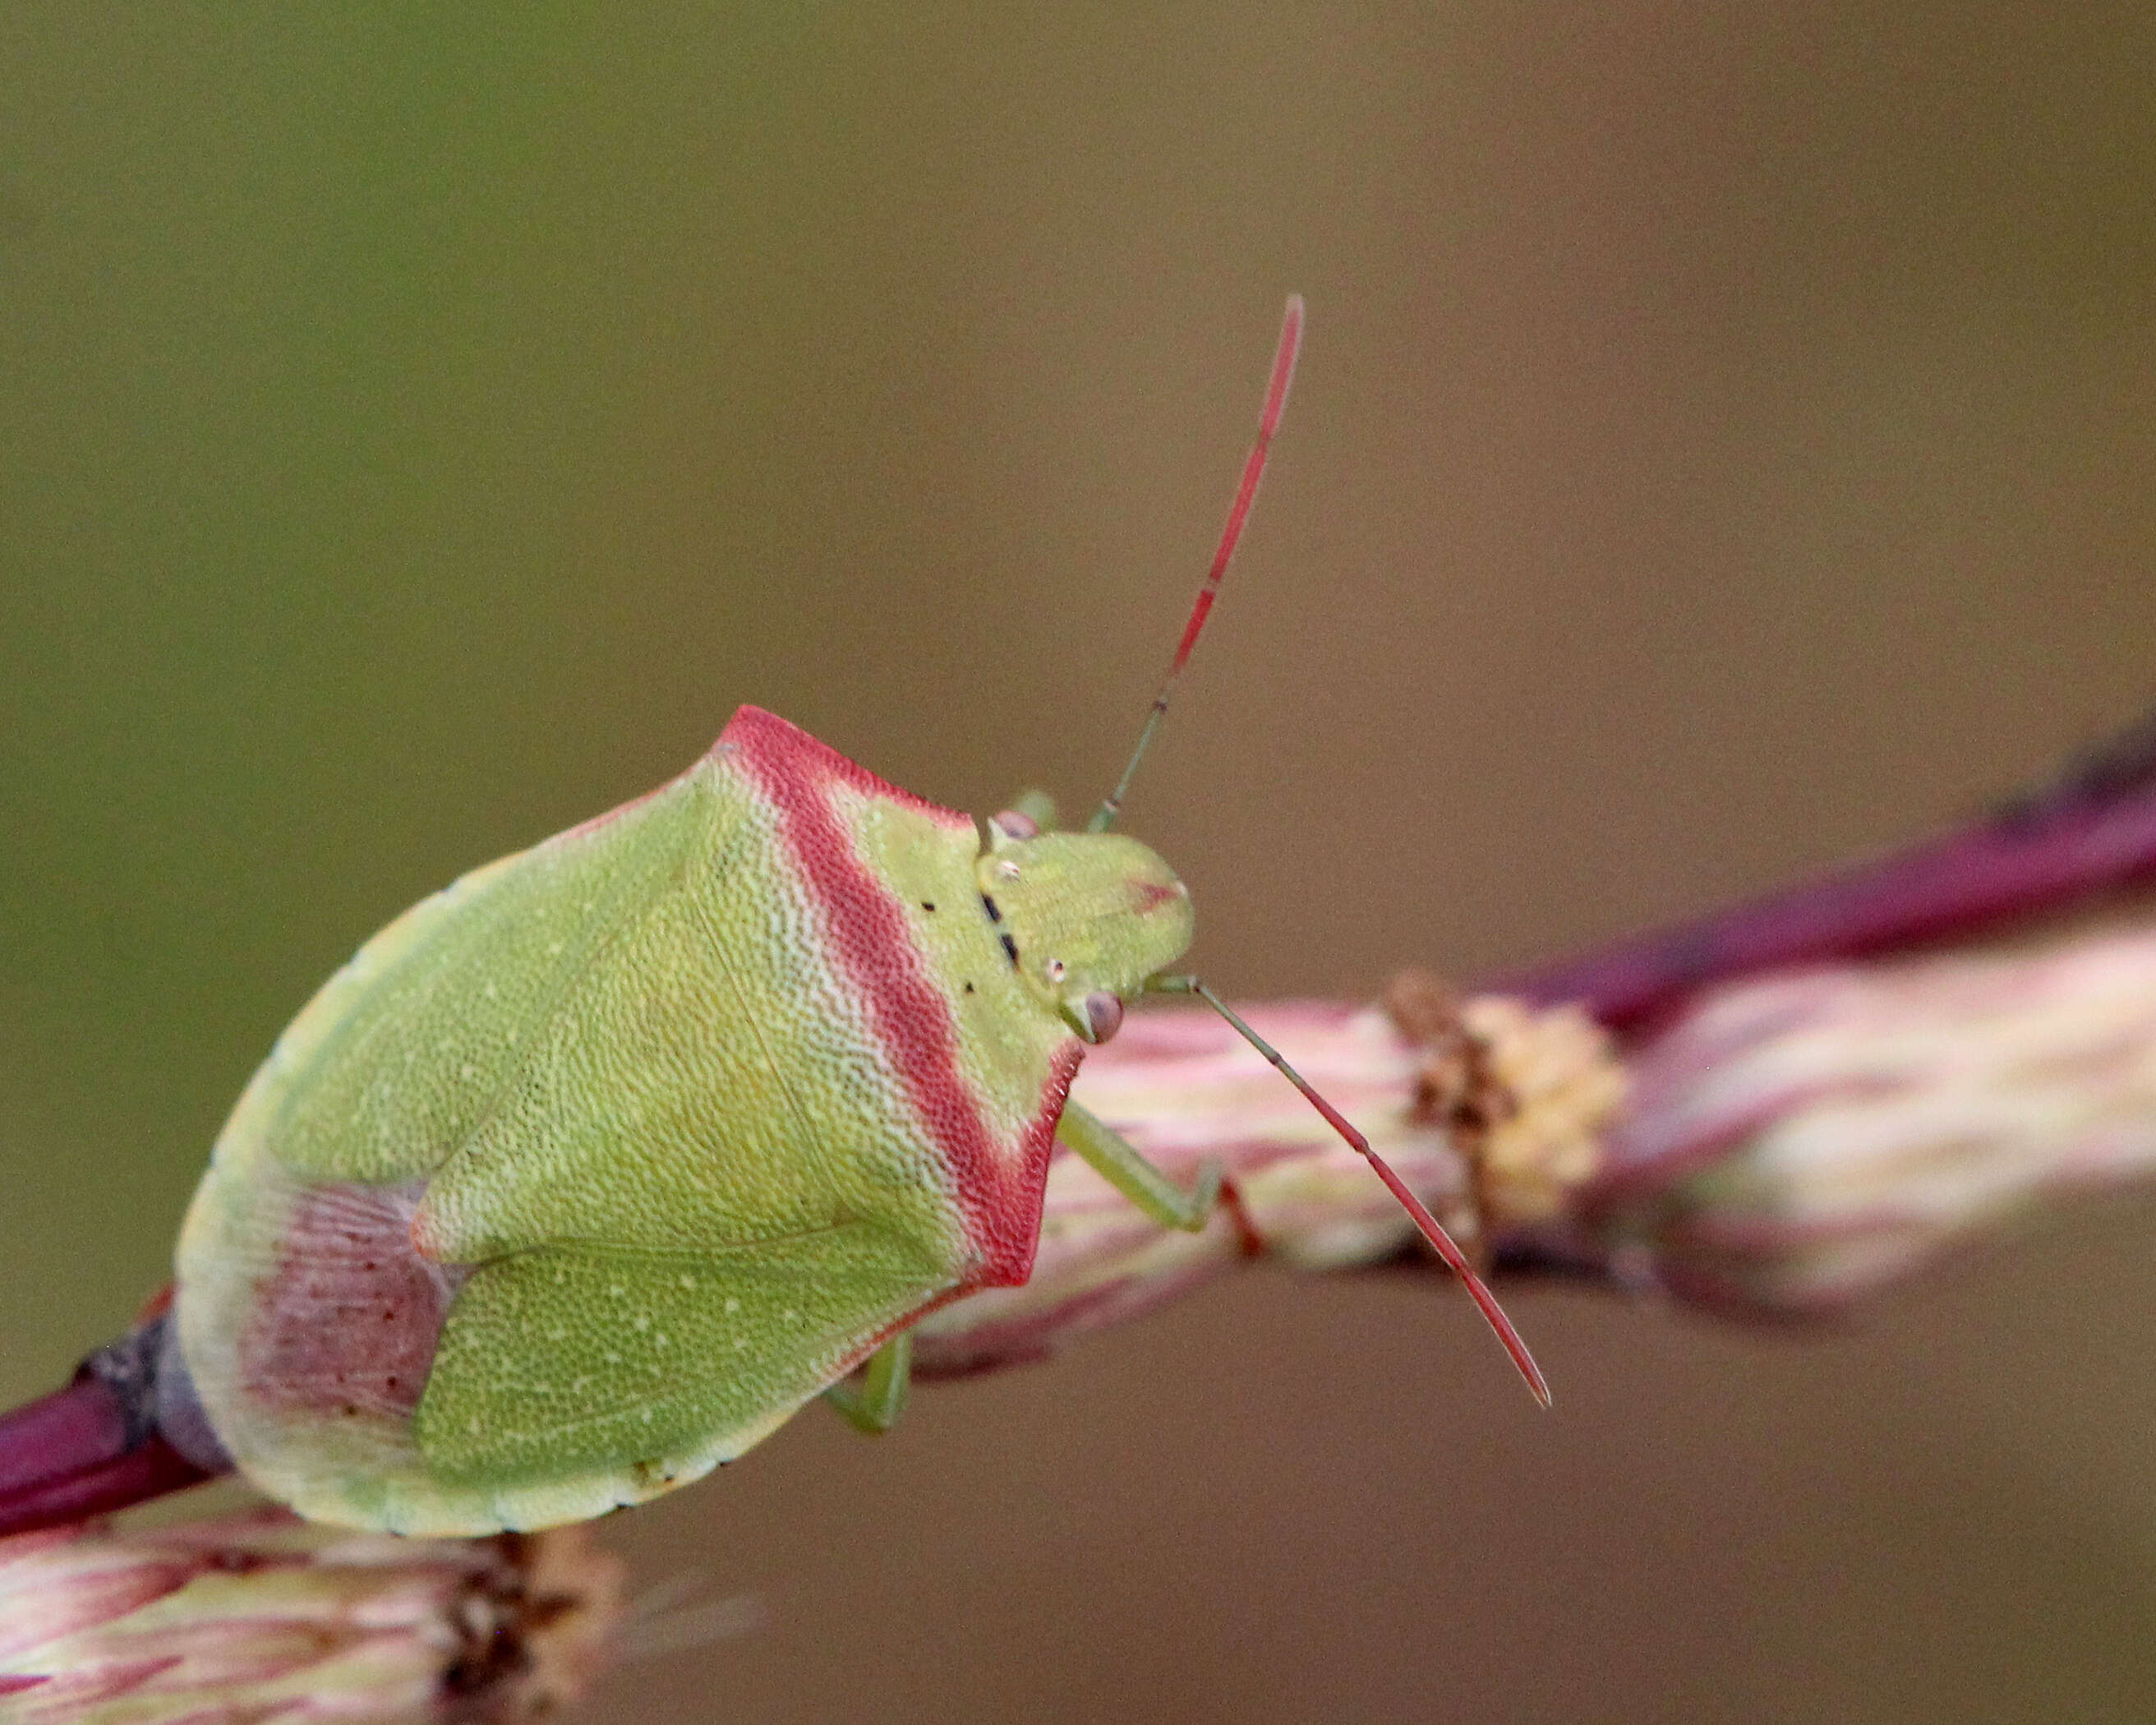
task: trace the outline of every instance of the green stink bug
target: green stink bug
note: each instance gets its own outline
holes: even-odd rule
[[[235,1107],[190,1211],[177,1250],[177,1332],[182,1374],[216,1443],[256,1485],[313,1518],[429,1534],[542,1527],[651,1497],[746,1450],[821,1392],[870,1428],[894,1418],[906,1384],[906,1327],[949,1298],[1028,1276],[1054,1143],[1083,1155],[1159,1222],[1199,1227],[1219,1193],[1217,1168],[1184,1194],[1065,1096],[1085,1048],[1114,1034],[1127,1004],[1147,991],[1197,993],[1250,1034],[1196,979],[1170,975],[1194,929],[1187,889],[1150,849],[1107,830],[1211,607],[1255,495],[1293,372],[1303,309],[1290,300],[1255,443],[1217,551],[1130,765],[1086,832],[1051,832],[1014,813],[987,824],[900,791],[773,715],[745,706],[690,770],[640,800],[466,876],[375,935],[291,1024]],[[1257,1043],[1376,1168],[1467,1285],[1539,1397],[1548,1395],[1517,1334],[1443,1230],[1348,1123]]]

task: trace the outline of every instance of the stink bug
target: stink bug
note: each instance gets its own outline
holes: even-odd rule
[[[1150,849],[1107,830],[1211,607],[1258,486],[1298,351],[1303,308],[1290,300],[1255,444],[1210,568],[1123,779],[1084,832],[1053,832],[1019,813],[975,821],[897,789],[774,716],[745,706],[688,772],[639,801],[467,875],[375,935],[292,1023],[239,1101],[190,1210],[177,1250],[177,1360],[161,1364],[160,1408],[196,1414],[250,1481],[313,1518],[436,1535],[546,1527],[651,1497],[742,1453],[822,1393],[865,1427],[887,1425],[904,1396],[908,1324],[946,1300],[1029,1276],[1052,1147],[1060,1139],[1162,1224],[1200,1227],[1220,1191],[1217,1167],[1185,1193],[1065,1096],[1085,1048],[1112,1035],[1129,1004],[1149,991],[1198,994],[1250,1034],[1196,979],[1171,974],[1194,930],[1187,889]],[[1350,1125],[1259,1044],[1373,1165],[1474,1295],[1540,1398],[1547,1394],[1522,1344],[1450,1240]]]

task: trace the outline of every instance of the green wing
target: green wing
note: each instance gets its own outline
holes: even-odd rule
[[[593,1245],[561,1245],[524,1253],[480,1267],[460,1291],[414,1425],[420,1450],[436,1474],[454,1486],[485,1489],[592,1470],[644,1471],[647,1487],[664,1483],[672,1456],[726,1459],[746,1447],[868,1352],[884,1333],[922,1305],[938,1285],[916,1250],[873,1224],[856,1222],[713,1252],[628,1251]]]
[[[475,1264],[571,1240],[660,1250],[696,1250],[798,1235],[850,1218],[875,1218],[932,1241],[954,1267],[958,1249],[951,1183],[876,1056],[775,844],[751,819],[729,822],[694,847],[681,878],[626,916],[547,1016],[526,1031],[522,1059],[477,1122],[431,1177],[418,1226],[427,1251],[446,1263]]]
[[[429,1173],[496,1109],[501,1093],[528,1064],[528,1040],[603,963],[607,949],[639,922],[694,854],[722,849],[740,823],[726,821],[705,773],[694,771],[598,828],[567,834],[478,870],[403,914],[367,942],[284,1034],[264,1074],[282,1082],[267,1137],[278,1161],[295,1173],[321,1179],[388,1183]]]
[[[699,1250],[801,1233],[851,1217],[873,1216],[910,1230],[954,1262],[958,1247],[951,1182],[900,1106],[798,901],[799,891],[761,814],[735,779],[706,762],[642,803],[467,877],[370,940],[289,1032],[270,1065],[287,1071],[266,1132],[270,1153],[303,1178],[377,1183],[428,1179],[416,1236],[438,1261],[470,1266],[567,1240],[659,1250]]]

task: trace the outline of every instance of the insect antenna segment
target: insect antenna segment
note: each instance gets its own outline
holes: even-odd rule
[[[1301,341],[1305,308],[1301,295],[1291,295],[1287,300],[1257,433],[1224,529],[1169,667],[1142,728],[1137,744],[1116,786],[1089,821],[1087,832],[1103,833],[1113,827],[1137,770],[1166,714],[1172,693],[1208,619],[1252,507],[1267,463],[1270,444],[1282,418]]]
[[[1538,1403],[1548,1409],[1552,1400],[1548,1383],[1523,1340],[1493,1293],[1444,1227],[1358,1130],[1287,1062],[1284,1057],[1201,981],[1192,976],[1159,976],[1147,983],[1148,992],[1189,994],[1204,1001],[1305,1096],[1335,1131],[1368,1161],[1439,1256],[1462,1282]]]
[[[1099,834],[1112,828],[1138,767],[1167,713],[1173,691],[1207,622],[1251,510],[1285,408],[1301,341],[1305,309],[1301,295],[1291,295],[1286,304],[1258,429],[1222,533],[1168,669],[1120,778],[1087,824],[1087,832]],[[1440,1258],[1462,1282],[1539,1404],[1550,1406],[1548,1384],[1520,1335],[1492,1292],[1452,1238],[1366,1137],[1209,988],[1192,976],[1154,976],[1145,985],[1149,992],[1189,994],[1204,1001],[1291,1082],[1348,1143],[1365,1158]]]

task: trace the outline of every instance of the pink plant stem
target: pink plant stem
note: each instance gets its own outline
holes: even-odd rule
[[[1620,942],[1584,957],[1534,964],[1482,981],[1481,988],[1543,1004],[1575,1002],[1612,1029],[1627,1032],[1650,1024],[1711,983],[1797,964],[1855,958],[1981,934],[2000,924],[2156,879],[2156,714],[2053,784],[1969,827],[1715,913]]]
[[[93,1377],[82,1377],[62,1389],[0,1417],[0,1535],[84,1518],[194,1484],[212,1476],[182,1456],[155,1432],[131,1445],[117,1399],[109,1387]]]

